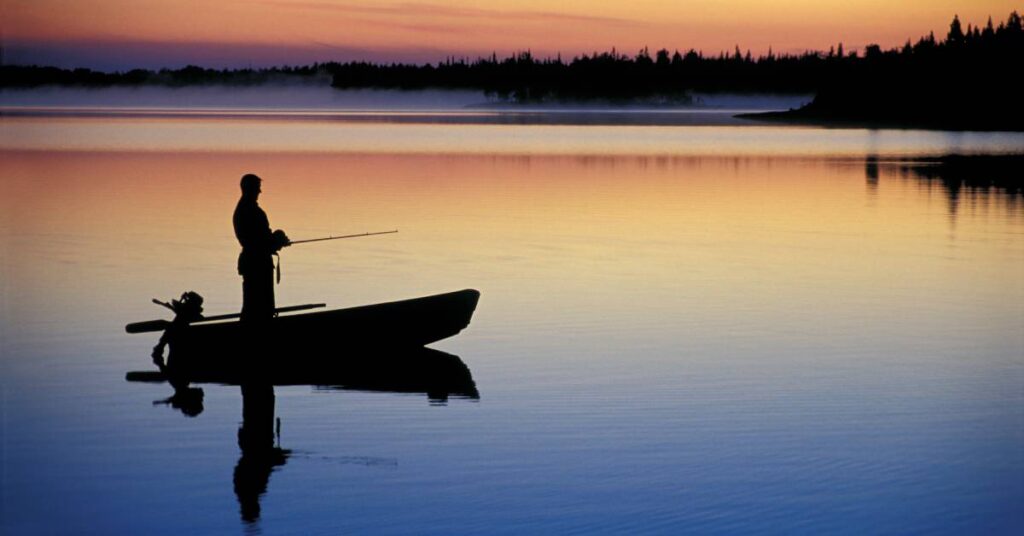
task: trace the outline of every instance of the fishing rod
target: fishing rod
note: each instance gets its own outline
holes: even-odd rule
[[[311,239],[307,239],[291,241],[289,245],[314,242],[334,240],[368,236],[397,233],[399,231],[397,230],[374,232],[370,232],[338,236],[331,236]]]

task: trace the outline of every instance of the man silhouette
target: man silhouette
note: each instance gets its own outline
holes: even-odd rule
[[[261,189],[262,180],[254,174],[245,174],[240,183],[242,194],[233,215],[233,222],[235,234],[242,248],[238,261],[238,271],[243,279],[243,302],[241,314],[241,320],[246,323],[268,320],[274,316],[275,307],[274,292],[274,266],[272,256],[283,247],[291,244],[283,231],[272,232],[266,214],[257,202]]]

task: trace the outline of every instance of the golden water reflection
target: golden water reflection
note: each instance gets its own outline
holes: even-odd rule
[[[3,238],[9,310],[23,318],[72,319],[98,300],[117,304],[128,319],[152,316],[148,297],[172,297],[189,288],[204,294],[210,312],[236,311],[240,301],[240,281],[234,270],[237,248],[230,221],[242,173],[255,172],[264,178],[263,204],[274,227],[285,228],[293,239],[398,228],[397,235],[298,246],[285,250],[278,304],[322,302],[339,307],[464,288],[480,288],[484,295],[478,319],[532,326],[553,322],[582,329],[607,323],[659,334],[700,308],[706,315],[787,314],[800,321],[814,321],[813,309],[841,308],[844,315],[866,315],[888,299],[892,311],[914,311],[916,293],[973,282],[948,313],[976,308],[994,317],[1014,318],[1019,308],[1005,294],[1024,295],[1018,281],[1024,262],[1024,224],[1017,195],[979,192],[955,204],[956,226],[951,232],[949,194],[884,170],[875,178],[862,159],[678,157],[572,157],[180,152],[64,152],[6,151],[2,156]]]
[[[563,112],[543,111],[527,114],[510,111],[470,113],[459,111],[404,115],[391,111],[366,111],[322,116],[305,112],[264,112],[254,115],[185,109],[130,116],[99,108],[91,116],[61,115],[35,117],[0,111],[0,147],[12,150],[39,150],[58,151],[269,152],[436,155],[440,154],[562,156],[593,155],[660,156],[862,157],[866,154],[901,156],[961,153],[1019,153],[1024,145],[1024,132],[966,132],[808,128],[747,123],[734,125],[720,123],[734,121],[729,113],[694,113],[682,124],[660,123],[650,113],[626,111],[612,114],[598,124],[590,124],[601,112],[576,113],[576,123]]]

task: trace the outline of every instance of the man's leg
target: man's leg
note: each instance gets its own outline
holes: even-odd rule
[[[242,321],[258,321],[272,318],[275,310],[273,269],[254,271],[243,276],[243,302],[241,317]]]

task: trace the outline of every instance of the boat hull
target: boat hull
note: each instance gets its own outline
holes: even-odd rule
[[[416,348],[453,336],[469,325],[480,295],[477,290],[466,290],[407,300],[342,309],[281,316],[271,319],[255,328],[237,321],[193,324],[173,334],[169,342],[168,366],[175,377],[194,378],[226,371],[246,371],[260,375],[274,374],[275,369],[297,371],[303,374],[315,374],[318,368],[330,367],[349,356],[384,354]]]

